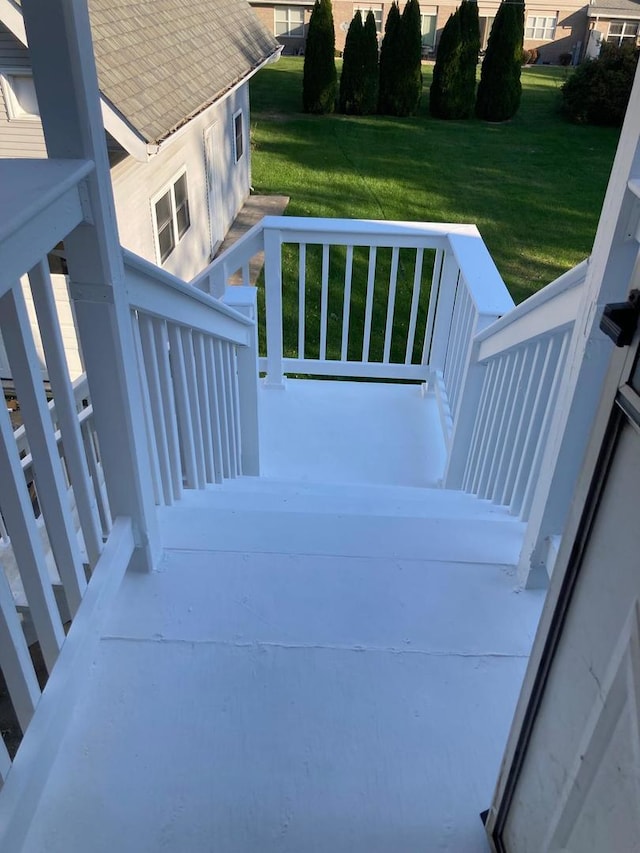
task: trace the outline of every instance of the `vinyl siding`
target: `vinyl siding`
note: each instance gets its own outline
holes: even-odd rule
[[[40,122],[36,120],[10,120],[3,92],[0,91],[0,157],[46,157],[46,148]],[[4,69],[30,68],[30,60],[28,51],[0,22],[0,74]]]
[[[222,225],[226,232],[249,194],[250,184],[249,108],[248,86],[246,84],[224,101],[193,120],[187,130],[147,163],[139,163],[130,156],[113,168],[111,174],[121,243],[127,248],[155,263],[159,263],[154,238],[153,212],[151,199],[164,189],[180,171],[186,167],[191,226],[162,266],[188,282],[210,262],[211,248],[208,201],[207,168],[205,149],[205,130],[215,122],[220,122],[224,130],[221,135],[223,146],[218,162],[222,163]],[[238,163],[234,162],[233,114],[241,108],[244,112],[244,154]]]

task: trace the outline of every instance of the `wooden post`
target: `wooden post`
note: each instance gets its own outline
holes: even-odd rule
[[[431,313],[431,305],[429,312],[433,317],[433,335],[430,348],[429,365],[432,370],[443,372],[445,365],[451,329],[451,324],[460,269],[452,250],[446,249],[444,255],[443,264],[439,287],[433,297],[437,298],[437,304]]]
[[[265,299],[266,321],[267,359],[267,373],[264,384],[268,387],[284,389],[283,364],[282,276],[282,269],[281,248],[282,242],[280,233],[272,229],[265,229],[264,234],[265,268]]]
[[[34,80],[49,157],[93,160],[96,169],[86,180],[87,221],[64,239],[80,341],[86,368],[112,515],[132,518],[136,545],[135,562],[146,569],[152,569],[160,550],[138,374],[133,368],[136,356],[125,286],[122,252],[119,242],[86,0],[24,0],[22,7],[32,59]]]
[[[259,383],[257,309],[257,289],[251,286],[229,286],[222,301],[254,320],[255,325],[250,331],[251,342],[248,347],[237,347],[237,360],[241,433],[242,474],[250,476],[260,476],[259,424],[259,405],[258,401]]]

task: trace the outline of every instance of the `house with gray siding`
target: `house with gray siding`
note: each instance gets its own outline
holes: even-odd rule
[[[125,247],[188,281],[209,263],[251,190],[248,81],[262,66],[278,58],[281,47],[244,0],[194,0],[187,6],[177,0],[156,0],[152,3],[132,3],[127,0],[91,0],[89,8],[101,97],[101,109],[107,139],[120,240]],[[47,156],[31,71],[31,63],[20,5],[12,0],[0,0],[0,157],[32,157]],[[65,291],[64,280],[57,283],[62,296]],[[79,372],[80,360],[69,353]]]

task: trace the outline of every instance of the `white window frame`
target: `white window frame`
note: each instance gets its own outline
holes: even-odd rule
[[[156,193],[150,199],[154,240],[157,260],[162,265],[168,260],[191,227],[191,216],[189,198],[189,186],[186,166],[175,173],[169,181]],[[160,244],[156,207],[157,203],[167,194],[169,194],[171,209],[171,223],[173,231],[173,245],[163,260]],[[175,187],[177,183],[184,176],[186,183],[186,195],[188,224],[181,234],[178,224]]]
[[[353,10],[353,17],[359,10],[361,15],[363,23],[365,22],[368,12],[371,11],[374,15],[376,23],[376,31],[379,36],[383,34],[383,9],[382,5],[354,5]]]
[[[274,34],[277,38],[304,39],[306,35],[305,12],[305,8],[301,6],[274,6]],[[292,27],[291,14],[293,11],[302,13],[302,21],[294,21]],[[277,32],[278,24],[284,24],[286,27],[286,32],[280,33]],[[278,13],[285,14],[286,21],[278,21],[276,17]],[[302,25],[302,34],[292,32],[300,27]]]
[[[244,115],[243,110],[240,109],[233,113],[232,122],[233,145],[234,155],[234,163],[238,163],[244,156],[246,149],[246,139]],[[236,132],[236,125],[238,117],[240,118],[242,149],[238,154],[238,136]]]
[[[539,41],[543,40],[550,41],[554,40],[558,22],[558,14],[553,15],[528,15],[526,19],[524,38],[528,40],[534,40]],[[542,35],[536,35],[536,31],[542,31]]]
[[[12,80],[16,77],[24,77],[33,81],[33,76],[31,70],[27,68],[2,68],[0,71],[0,85],[6,106],[8,119],[12,121],[40,121],[39,113],[30,113],[25,111],[18,100]]]
[[[420,15],[421,19],[421,40],[423,49],[425,48],[434,49],[437,38],[437,14],[430,12],[429,13],[421,11]],[[424,32],[424,24],[426,18],[430,18],[434,19],[433,38],[431,42],[425,42],[425,39],[428,34]]]
[[[609,43],[615,44],[619,47],[626,43],[632,42],[636,44],[640,35],[638,31],[638,25],[640,22],[632,20],[626,19],[622,20],[609,21],[607,36],[605,40]],[[622,33],[611,33],[611,29],[612,25],[622,25]],[[626,33],[627,27],[635,27],[636,31],[632,33]]]

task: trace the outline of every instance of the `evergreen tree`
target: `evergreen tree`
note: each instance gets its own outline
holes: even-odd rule
[[[460,79],[460,59],[462,51],[462,35],[460,23],[460,10],[458,9],[449,18],[443,29],[438,45],[436,59],[430,91],[430,112],[432,116],[444,119],[456,119],[464,117],[459,101]]]
[[[340,79],[339,102],[339,111],[346,114],[361,115],[362,111],[364,90],[364,27],[359,9],[351,21],[346,37],[342,70]]]
[[[468,118],[473,115],[476,96],[476,71],[480,47],[480,35],[479,16],[477,0],[462,0],[460,7],[460,24],[462,39],[462,43],[460,59],[460,101],[463,106],[464,117]]]
[[[508,120],[516,114],[520,104],[522,87],[520,78],[524,29],[524,0],[503,0],[495,17],[482,67],[476,102],[476,114],[481,119],[498,122]]]
[[[397,90],[400,41],[399,43],[401,17],[398,3],[394,0],[389,11],[385,25],[385,31],[380,50],[379,87],[378,112],[382,114],[395,115],[395,94]]]
[[[374,14],[370,9],[366,17],[364,25],[362,50],[364,79],[363,84],[362,111],[364,115],[376,113],[378,104],[379,78],[377,32]]]
[[[396,115],[405,116],[412,115],[417,109],[420,100],[422,88],[421,55],[422,51],[421,18],[419,0],[408,0],[401,16],[399,32],[399,82],[396,101]]]
[[[386,115],[405,116],[415,112],[420,98],[422,85],[421,64],[421,22],[419,0],[408,0],[401,16],[397,1],[393,3],[387,18],[380,56],[379,112]]]
[[[449,19],[443,30],[439,44],[430,92],[430,112],[435,117],[447,119],[468,119],[473,113],[475,101],[476,79],[476,68],[480,43],[478,10],[476,0],[462,0],[460,7]]]
[[[334,112],[337,87],[337,75],[335,63],[335,36],[331,0],[316,0],[310,19],[305,50],[303,78],[303,108],[305,112],[320,114]]]

